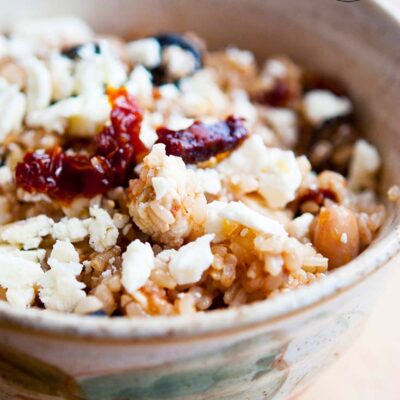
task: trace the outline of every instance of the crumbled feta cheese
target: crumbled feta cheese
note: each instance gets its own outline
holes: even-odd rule
[[[214,116],[220,118],[226,114],[226,110],[229,105],[226,95],[219,86],[215,75],[211,69],[201,69],[192,75],[184,78],[180,82],[180,87],[182,94],[179,101],[187,117],[199,118],[205,116]]]
[[[253,67],[255,63],[255,58],[253,53],[247,50],[242,50],[235,47],[228,47],[225,52],[230,61],[235,65],[240,68],[244,70],[246,70]]]
[[[13,132],[18,132],[21,128],[22,123],[26,110],[26,99],[24,94],[19,91],[17,86],[8,84],[4,79],[0,78],[0,143],[4,140],[5,136]]]
[[[287,69],[286,65],[281,61],[277,59],[270,59],[265,62],[265,64],[263,68],[262,74],[263,78],[264,76],[276,78],[282,78],[286,77],[288,72]]]
[[[68,240],[73,243],[81,241],[89,235],[88,229],[89,219],[83,220],[76,218],[70,218],[64,217],[58,222],[53,225],[51,234],[54,239],[61,240]]]
[[[132,293],[141,288],[149,278],[154,265],[154,256],[153,251],[149,243],[144,243],[139,240],[136,240],[129,244],[125,252],[122,256],[122,283],[125,289],[130,293]]]
[[[82,271],[83,265],[79,263],[79,255],[72,244],[66,241],[57,241],[54,246],[47,263],[52,267],[43,275],[39,281],[40,288],[39,292],[39,296],[46,308],[57,311],[68,312],[73,311],[79,302],[87,295],[84,291],[85,284],[75,279]]]
[[[192,125],[193,124],[195,120],[191,118],[187,118],[183,116],[175,114],[174,114],[169,117],[167,122],[166,127],[171,130],[180,130],[185,129]]]
[[[158,157],[163,155],[163,163],[157,172],[157,176],[152,178],[152,183],[156,183],[154,189],[158,198],[160,198],[167,194],[172,198],[178,199],[187,192],[189,183],[193,189],[200,189],[200,185],[193,170],[187,169],[183,161],[180,157],[170,156],[165,156],[165,146],[162,144],[156,144],[152,149],[151,156]],[[161,179],[153,179],[155,178],[163,178]]]
[[[82,96],[72,97],[61,100],[54,104],[42,110],[38,110],[29,114],[27,120],[28,125],[34,127],[42,127],[46,129],[60,133],[64,133],[64,131],[68,131],[71,135],[81,137],[90,137],[96,134],[109,118],[110,106],[106,95],[98,96]]]
[[[50,266],[52,262],[54,260],[65,263],[79,263],[79,255],[72,244],[68,241],[63,241],[57,240],[53,247],[48,262]],[[77,271],[79,270],[76,274],[80,273],[80,266],[75,270]]]
[[[305,213],[300,216],[294,219],[288,223],[287,228],[288,233],[292,236],[298,239],[301,239],[305,237],[309,231],[311,222],[312,222],[314,218],[313,214],[309,213]]]
[[[274,130],[285,147],[292,147],[296,144],[298,136],[298,123],[297,114],[293,110],[282,108],[263,107],[262,113],[271,125]]]
[[[168,267],[171,275],[176,281],[177,283],[182,285],[187,284],[194,283],[200,280],[204,271],[210,266],[213,261],[213,256],[210,244],[214,238],[214,234],[207,234],[183,246],[173,255]]]
[[[44,215],[40,215],[38,216],[15,222],[2,227],[0,235],[1,240],[11,244],[20,245],[27,250],[37,248],[42,240],[43,237],[50,234],[53,220]]]
[[[287,203],[293,200],[302,178],[300,168],[292,151],[284,151],[277,148],[267,148],[263,142],[262,138],[257,135],[253,135],[226,159],[220,163],[217,169],[227,177],[235,175],[250,176],[254,177],[259,183],[258,191],[265,199],[271,208],[281,208],[285,207]]]
[[[156,39],[152,38],[147,38],[129,42],[127,45],[127,53],[129,61],[134,64],[142,64],[146,67],[153,68],[159,65],[161,61],[161,47],[159,43]]]
[[[245,118],[245,123],[251,126],[257,119],[257,111],[250,101],[248,94],[243,90],[237,89],[232,92],[233,106],[232,115],[240,117]]]
[[[139,137],[142,142],[146,147],[146,148],[151,149],[154,143],[158,140],[158,136],[154,127],[154,122],[153,120],[156,113],[151,113],[145,112],[140,131],[139,136]],[[159,125],[161,124],[157,124],[155,125]]]
[[[13,179],[13,176],[10,169],[7,165],[5,165],[0,167],[0,185],[5,185],[11,183]]]
[[[123,85],[127,79],[127,75],[125,67],[123,63],[113,53],[110,44],[105,40],[99,40],[100,54],[96,54],[95,59],[102,71],[103,78],[103,82],[107,85],[114,87],[119,87]]]
[[[346,115],[352,112],[352,105],[349,99],[345,97],[340,97],[327,90],[312,90],[305,95],[303,99],[303,104],[305,115],[313,125],[320,125],[326,120]]]
[[[185,50],[178,46],[172,45],[166,48],[163,52],[162,57],[163,62],[166,66],[167,71],[169,75],[173,78],[178,79],[194,71],[196,65],[196,61],[193,55],[190,51]]]
[[[65,57],[61,56],[57,51],[51,54],[49,61],[49,70],[51,78],[52,86],[52,100],[58,100],[63,99],[69,97],[72,93],[74,88],[73,65],[73,61]]]
[[[143,66],[139,64],[134,68],[129,76],[128,80],[125,85],[126,88],[129,93],[137,98],[139,104],[145,107],[152,103],[153,96],[153,92],[152,77],[149,71],[146,70]]]
[[[24,38],[24,39],[33,41],[38,44],[55,47],[60,47],[88,41],[92,36],[91,28],[81,19],[71,16],[65,16],[63,17],[52,17],[32,19],[18,19],[18,21],[13,24],[11,31],[13,35]]]
[[[27,99],[27,107],[29,112],[46,108],[50,104],[52,93],[51,76],[44,62],[37,59],[38,58],[31,57],[24,61],[24,65],[28,76],[26,93]]]
[[[118,236],[118,230],[109,214],[105,210],[100,208],[97,206],[91,206],[90,211],[91,219],[88,226],[90,239],[89,240],[90,245],[94,250],[98,252],[102,252],[110,248],[116,244]]]
[[[381,163],[379,153],[375,147],[364,140],[360,138],[356,143],[354,147],[353,154],[350,165],[349,180],[349,187],[353,190],[358,191],[364,189],[373,187],[376,175],[379,170]]]
[[[215,169],[195,169],[196,176],[198,180],[200,185],[204,192],[215,195],[219,193],[222,189],[220,177],[218,173]]]
[[[44,249],[26,250],[20,250],[18,246],[10,245],[0,245],[0,253],[10,253],[15,255],[16,256],[33,262],[40,263],[43,261],[46,254],[46,250]]]
[[[0,252],[0,286],[7,289],[6,297],[11,306],[19,308],[27,308],[33,301],[35,296],[35,292],[34,288],[44,274],[39,262],[32,261],[20,256],[18,252]]]
[[[97,61],[91,57],[89,58],[80,59],[75,65],[75,78],[74,91],[78,94],[83,96],[90,97],[101,96],[104,91],[103,85],[104,85],[104,75],[101,67]]]
[[[239,224],[263,234],[281,236],[288,236],[282,225],[278,222],[253,210],[240,202],[231,202],[227,203],[219,201],[213,201],[207,205],[207,217],[205,225],[205,229],[206,233],[211,233],[215,234],[215,242],[223,241],[227,237],[226,226],[226,221],[230,221]]]
[[[179,96],[180,92],[178,88],[174,84],[170,83],[171,84],[164,84],[159,87],[159,92],[161,97],[164,99],[172,100],[175,99]]]

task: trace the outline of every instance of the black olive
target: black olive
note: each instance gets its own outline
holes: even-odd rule
[[[306,153],[310,160],[315,171],[320,172],[326,169],[333,169],[343,174],[347,173],[349,165],[351,153],[350,151],[342,152],[346,148],[351,148],[348,146],[353,146],[358,136],[355,127],[353,115],[339,117],[333,118],[326,121],[320,126],[311,130],[309,140],[308,148]],[[318,150],[322,143],[327,153],[322,156]],[[342,155],[340,163],[338,159],[339,152],[346,156],[345,159]]]
[[[166,47],[174,45],[179,47],[184,50],[188,51],[194,56],[196,68],[201,68],[202,64],[202,55],[200,51],[191,43],[189,41],[178,34],[174,33],[166,33],[164,34],[160,34],[152,37],[158,41],[162,49]]]
[[[191,43],[187,40],[178,34],[174,33],[166,33],[153,36],[153,38],[157,40],[160,45],[163,51],[166,47],[174,45],[179,47],[186,51],[190,52],[193,56],[195,61],[195,69],[201,68],[203,64],[201,51],[197,48]],[[153,84],[157,86],[167,83],[172,83],[177,84],[179,80],[172,81],[167,75],[164,65],[160,65],[150,69],[153,79]]]
[[[80,57],[80,52],[83,47],[88,44],[78,44],[80,45],[75,45],[70,47],[64,48],[61,52],[62,55],[72,60],[75,60]],[[102,52],[98,43],[93,43],[94,50],[95,54],[99,54]]]

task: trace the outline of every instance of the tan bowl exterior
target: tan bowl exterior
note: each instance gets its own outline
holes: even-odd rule
[[[233,310],[218,311],[187,317],[157,318],[147,320],[94,318],[59,314],[37,310],[15,311],[3,302],[0,307],[0,398],[21,399],[155,400],[162,399],[198,400],[203,399],[282,399],[302,390],[324,366],[333,361],[359,330],[380,288],[381,281],[388,270],[387,263],[399,252],[399,205],[391,205],[387,223],[375,243],[353,262],[333,273],[324,281],[274,299]],[[384,160],[383,192],[392,184],[400,181],[400,142],[398,132],[400,125],[400,90],[399,15],[374,1],[347,3],[334,0],[268,0],[205,0],[199,1],[167,0],[117,0],[60,1],[56,0],[0,0],[0,26],[4,27],[16,17],[70,14],[85,17],[97,30],[129,36],[160,31],[194,31],[203,36],[214,49],[231,43],[253,50],[260,59],[271,53],[286,53],[304,65],[341,78],[350,90],[370,140],[378,145]]]

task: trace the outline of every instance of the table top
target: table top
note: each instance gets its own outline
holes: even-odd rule
[[[400,301],[400,292],[398,284],[400,280],[400,257],[393,264],[391,273],[378,302],[372,311],[364,331],[356,341],[339,359],[335,364],[324,372],[314,385],[309,388],[298,400],[400,400],[400,315],[399,311]]]

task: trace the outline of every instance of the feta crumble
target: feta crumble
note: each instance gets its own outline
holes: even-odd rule
[[[17,86],[8,84],[4,79],[0,78],[0,143],[4,141],[5,136],[13,132],[17,132],[20,130],[26,110],[26,98],[24,94],[19,91]]]
[[[210,266],[213,261],[213,255],[211,251],[210,243],[214,238],[214,234],[207,234],[181,247],[172,257],[168,267],[171,275],[179,285],[194,283],[200,280],[204,271]]]
[[[313,90],[304,95],[303,101],[303,107],[306,116],[313,125],[320,125],[326,120],[350,114],[352,111],[352,105],[349,99],[337,96],[330,91],[322,90]]]
[[[53,247],[48,262],[51,268],[42,276],[39,282],[41,287],[39,291],[39,296],[46,308],[57,311],[68,312],[73,311],[80,301],[87,296],[84,290],[85,284],[75,279],[82,271],[83,265],[79,263],[79,255],[72,244],[66,241],[57,241]]]
[[[6,289],[6,297],[11,306],[18,308],[25,308],[32,304],[35,297],[35,287],[43,275],[44,273],[39,262],[32,261],[21,255],[19,251],[4,252],[0,251],[0,286]]]
[[[153,94],[152,76],[151,76],[150,72],[145,69],[143,65],[136,65],[130,74],[125,86],[127,90],[131,95],[135,96],[141,106],[145,107],[152,104]]]
[[[288,223],[287,228],[288,233],[292,236],[298,239],[301,239],[305,237],[309,231],[310,227],[311,224],[314,218],[314,215],[310,213],[305,213],[300,216],[294,219]]]
[[[277,148],[270,148],[266,147],[261,137],[254,135],[247,139],[241,147],[232,153],[227,159],[220,163],[217,169],[226,177],[238,175],[247,176],[252,176],[258,181],[258,191],[265,199],[271,208],[284,208],[286,204],[294,199],[297,190],[301,183],[302,177],[300,169],[293,152],[291,151],[284,151]]]
[[[159,43],[156,39],[152,38],[147,38],[134,41],[128,43],[127,48],[128,58],[131,63],[136,64],[142,64],[148,68],[153,68],[159,65],[161,61],[161,47]]]
[[[45,108],[50,104],[52,93],[51,76],[44,62],[32,57],[24,61],[24,65],[28,76],[26,93],[27,99],[27,103],[28,113],[39,109]]]
[[[207,205],[207,219],[205,225],[205,229],[206,233],[212,233],[215,235],[214,242],[220,242],[227,238],[226,225],[226,221],[230,221],[254,230],[263,234],[279,236],[287,236],[287,233],[281,224],[278,222],[251,209],[241,202],[231,202],[227,203],[219,201],[213,201]]]
[[[376,175],[380,168],[381,162],[379,154],[376,148],[363,139],[359,139],[355,144],[352,159],[350,164],[349,179],[349,185],[352,190],[359,191],[368,188],[373,188]]]
[[[90,219],[88,227],[90,240],[89,241],[90,245],[94,250],[98,252],[102,252],[110,248],[116,244],[118,236],[118,230],[109,214],[105,210],[100,208],[97,206],[91,206],[90,209],[90,214],[92,218]]]
[[[163,52],[162,59],[170,76],[175,79],[178,79],[190,73],[195,70],[196,63],[195,59],[192,53],[178,46],[172,45],[166,48]]]
[[[221,192],[222,188],[220,177],[218,173],[215,169],[208,168],[206,169],[196,169],[194,170],[200,186],[205,193],[216,195]]]
[[[30,218],[6,225],[2,227],[0,235],[1,240],[11,244],[22,246],[25,250],[37,248],[44,237],[50,234],[53,222],[52,219],[44,215],[40,215],[35,217]]]
[[[68,240],[73,243],[81,241],[89,235],[88,227],[90,219],[83,220],[76,218],[70,218],[64,217],[58,222],[53,225],[51,233],[54,239],[61,240]]]
[[[275,131],[277,135],[281,140],[285,147],[292,147],[296,144],[298,136],[298,119],[296,114],[293,110],[282,108],[278,108],[264,107],[262,113]]]
[[[130,293],[132,293],[141,288],[149,278],[154,265],[154,256],[153,251],[149,243],[144,243],[139,240],[136,240],[129,244],[125,252],[122,256],[122,283],[125,289]]]

